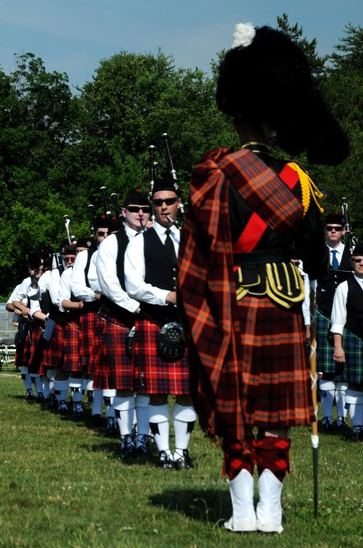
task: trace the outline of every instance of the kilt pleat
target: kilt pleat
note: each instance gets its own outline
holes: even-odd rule
[[[317,355],[317,367],[318,371],[327,374],[334,375],[335,373],[336,365],[334,359],[334,350],[333,346],[329,344],[327,336],[331,326],[331,321],[320,313],[319,311],[316,311],[315,317],[316,321],[316,333]]]
[[[65,346],[64,329],[60,325],[56,324],[53,333],[52,337],[50,341],[45,343],[45,350],[43,356],[43,368],[63,368],[64,362],[64,350]]]
[[[64,367],[63,367],[65,371],[83,371],[83,367],[82,362],[80,358],[79,324],[76,322],[68,322],[65,327],[64,336],[65,349],[64,354]]]
[[[43,330],[39,323],[34,323],[30,325],[30,335],[29,358],[29,373],[39,374],[42,375],[43,373],[42,365],[44,348],[44,340],[42,337]]]
[[[345,353],[345,357],[346,361],[345,365],[347,382],[350,384],[363,385],[363,340],[346,329],[345,328],[343,335],[343,346]]]
[[[15,361],[16,368],[20,369],[23,365],[24,366],[28,367],[29,361],[28,362],[29,350],[29,331],[27,331],[27,332],[24,339],[23,340],[19,340],[16,346],[16,350]]]
[[[102,311],[99,316],[96,328],[94,354],[92,361],[94,367],[93,388],[134,390],[134,385],[135,373],[133,360],[130,359],[126,353],[126,342],[129,331],[128,327],[108,313]]]
[[[315,419],[312,403],[310,372],[305,338],[300,310],[293,311],[281,308],[267,298],[246,295],[242,300],[238,301],[242,351],[241,375],[246,425],[262,427],[285,427],[310,424]],[[228,382],[226,387],[226,400],[228,405]]]
[[[181,360],[177,361],[166,362],[159,357],[157,350],[157,338],[160,331],[160,327],[146,319],[135,322],[134,356],[135,368],[135,382],[138,393],[157,394],[190,395],[189,370],[188,358],[186,354]]]
[[[80,315],[79,325],[80,327],[80,354],[83,365],[88,368],[89,366],[93,350],[95,333],[96,325],[98,316],[96,312],[88,312]]]

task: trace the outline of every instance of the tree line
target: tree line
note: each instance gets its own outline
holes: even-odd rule
[[[26,275],[25,262],[27,253],[43,245],[55,249],[65,236],[63,215],[70,215],[75,234],[79,236],[90,232],[87,204],[93,203],[101,214],[100,186],[106,186],[108,194],[116,191],[120,199],[131,186],[148,191],[148,145],[155,144],[159,172],[163,173],[166,168],[161,135],[166,131],[170,136],[173,159],[186,199],[188,183],[192,169],[203,153],[218,146],[239,146],[231,122],[217,110],[214,98],[218,63],[223,52],[217,53],[211,64],[211,76],[198,69],[175,68],[173,57],[160,51],[155,55],[121,52],[100,62],[92,79],[75,93],[70,89],[67,73],[48,72],[42,59],[32,53],[18,54],[14,71],[7,75],[0,67],[0,266],[1,292],[5,297],[21,277]],[[322,57],[317,54],[317,39],[307,41],[299,24],[290,24],[288,15],[277,17],[277,27],[285,31],[305,49],[316,76],[335,113],[350,137],[352,155],[339,167],[309,165],[304,156],[294,159],[307,169],[313,179],[324,192],[323,208],[327,211],[340,210],[341,198],[347,197],[352,225],[357,235],[363,237],[363,211],[360,198],[363,179],[363,27],[346,25],[343,36],[330,55]]]

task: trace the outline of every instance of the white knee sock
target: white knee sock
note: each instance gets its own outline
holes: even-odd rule
[[[92,413],[92,415],[102,415],[103,394],[103,390],[101,389],[93,389]]]
[[[40,375],[37,375],[31,374],[31,378],[33,383],[34,383],[36,393],[38,394],[38,393],[42,392],[42,384],[41,380]]]
[[[149,405],[149,422],[151,431],[154,435],[155,442],[159,451],[165,451],[169,457],[171,454],[169,444],[169,407],[167,403],[162,405]]]
[[[191,406],[183,406],[175,402],[173,409],[174,428],[175,434],[175,453],[174,457],[183,456],[183,450],[188,448],[191,433],[194,427],[195,422],[197,417],[194,408]]]
[[[329,417],[329,422],[333,423],[332,414],[332,409],[334,401],[334,395],[336,386],[334,381],[328,380],[320,379],[319,383],[319,387],[321,391],[321,404],[324,417]]]
[[[73,378],[75,377],[69,377],[69,386],[71,390],[73,403],[77,403],[82,402],[83,398],[83,394],[82,390],[83,384],[83,379]]]
[[[42,386],[42,391],[44,395],[45,398],[49,397],[50,393],[49,382],[48,378],[46,376],[42,376],[41,378]]]
[[[115,410],[113,406],[115,395],[116,397],[116,390],[114,389],[105,389],[104,388],[103,393],[104,402],[106,406],[106,417],[109,418],[115,418]]]
[[[54,380],[56,372],[56,370],[54,369],[48,368],[47,371],[46,375],[48,379],[49,383],[49,385],[50,393],[54,394]]]
[[[30,374],[28,372],[28,367],[26,366],[21,366],[21,376],[24,383],[25,389],[28,391],[32,391],[32,383]]]
[[[335,396],[337,411],[337,425],[341,424],[343,418],[345,419],[347,415],[347,410],[345,406],[346,392],[348,386],[347,383],[339,382],[337,382],[336,385]]]
[[[346,405],[349,411],[349,415],[352,422],[353,429],[363,425],[363,391],[358,391],[352,390],[348,388],[346,391]]]
[[[59,402],[62,401],[66,401],[67,399],[68,384],[68,380],[58,381],[60,380],[55,380],[54,383],[54,389],[57,401]]]
[[[133,427],[134,401],[134,396],[121,397],[115,396],[113,406],[115,410],[117,420],[121,436],[131,435]]]
[[[137,444],[140,445],[142,437],[149,434],[149,403],[150,397],[141,395],[136,395],[136,405],[137,427]]]

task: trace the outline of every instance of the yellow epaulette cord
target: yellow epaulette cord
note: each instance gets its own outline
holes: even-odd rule
[[[306,172],[297,164],[293,162],[291,162],[287,165],[297,172],[300,181],[302,194],[303,216],[305,216],[310,206],[311,195],[319,210],[321,214],[325,210],[319,205],[318,199],[322,199],[323,194],[314,183]]]

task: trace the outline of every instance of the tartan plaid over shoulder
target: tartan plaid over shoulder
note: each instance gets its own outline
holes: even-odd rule
[[[191,390],[202,428],[214,436],[244,438],[245,430],[243,390],[239,366],[241,362],[240,331],[233,268],[233,259],[228,206],[229,185],[231,181],[242,196],[273,230],[290,239],[303,215],[302,205],[287,186],[281,183],[281,179],[255,155],[247,150],[232,151],[227,149],[218,149],[205,155],[193,173],[190,188],[189,206],[181,235],[178,268],[178,303],[182,321],[188,334]]]

